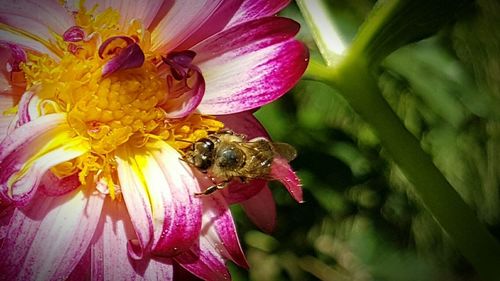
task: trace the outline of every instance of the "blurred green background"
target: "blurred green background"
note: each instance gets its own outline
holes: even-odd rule
[[[410,280],[479,280],[471,266],[456,250],[434,221],[411,192],[410,184],[386,155],[378,140],[368,126],[356,115],[343,98],[328,86],[314,81],[302,80],[291,92],[277,102],[261,108],[256,114],[275,140],[289,142],[299,150],[299,156],[292,164],[303,181],[305,203],[298,205],[278,182],[271,185],[277,204],[278,221],[276,230],[271,236],[260,231],[247,219],[239,205],[232,208],[242,243],[251,267],[249,272],[230,264],[233,280],[367,280],[405,281]],[[500,109],[500,3],[495,0],[479,0],[458,15],[457,20],[441,29],[437,35],[401,48],[385,59],[377,70],[379,83],[385,97],[410,131],[420,139],[425,150],[431,154],[438,167],[496,237],[500,239]],[[346,41],[350,41],[376,1],[362,0],[331,1],[330,10]],[[297,7],[292,4],[281,14],[302,23],[299,38],[309,46],[312,58],[321,59]]]

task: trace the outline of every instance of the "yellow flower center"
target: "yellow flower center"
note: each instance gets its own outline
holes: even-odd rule
[[[94,17],[83,10],[76,15],[77,24],[85,31],[87,38],[79,42],[64,42],[61,37],[55,38],[62,57],[57,61],[44,54],[29,53],[27,62],[21,65],[29,88],[36,89],[37,96],[41,99],[40,110],[44,114],[55,112],[67,112],[67,120],[75,135],[87,139],[91,148],[90,152],[71,161],[60,164],[52,168],[52,172],[61,177],[78,173],[82,184],[94,182],[103,178],[107,181],[110,194],[114,199],[115,193],[116,173],[114,158],[114,150],[121,145],[142,146],[151,140],[163,140],[181,152],[193,142],[212,132],[220,130],[224,125],[212,117],[195,114],[180,120],[167,119],[165,110],[160,105],[167,100],[169,95],[166,79],[160,75],[157,66],[160,55],[149,52],[149,33],[143,29],[139,21],[134,20],[127,29],[120,29],[118,23],[119,15],[114,11],[109,9]],[[110,58],[100,58],[98,52],[100,43],[112,36],[127,36],[134,39],[144,52],[146,58],[143,66],[118,71],[103,77],[102,70]]]

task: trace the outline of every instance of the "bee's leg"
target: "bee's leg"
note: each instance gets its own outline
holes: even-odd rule
[[[215,185],[209,186],[205,191],[197,193],[195,193],[196,196],[203,195],[208,195],[213,193],[218,190],[224,189],[227,186],[228,182],[229,181],[226,181],[219,183]]]

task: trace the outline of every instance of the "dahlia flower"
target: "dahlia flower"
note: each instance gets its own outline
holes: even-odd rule
[[[275,16],[289,1],[240,0],[84,1],[78,2],[21,0],[3,2],[0,9],[0,56],[2,71],[0,77],[0,246],[0,280],[168,280],[189,274],[208,280],[230,279],[225,262],[230,260],[242,267],[248,266],[240,246],[229,206],[240,202],[250,218],[266,232],[274,228],[275,206],[266,181],[257,179],[249,183],[235,182],[223,190],[207,196],[195,196],[214,183],[180,159],[192,143],[225,127],[251,137],[268,135],[252,114],[253,110],[278,98],[291,88],[301,76],[307,64],[308,53],[303,44],[293,39],[300,26],[292,20]],[[299,181],[286,161],[276,158],[271,169],[271,176],[283,183],[298,202],[302,196]]]

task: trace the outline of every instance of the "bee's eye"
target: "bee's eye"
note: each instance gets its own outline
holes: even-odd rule
[[[218,151],[217,156],[218,161],[217,159],[218,164],[220,167],[231,168],[236,168],[240,166],[244,163],[245,159],[245,156],[241,150],[235,147],[229,147]]]
[[[211,139],[206,138],[202,138],[195,143],[195,150],[196,150],[200,153],[212,152],[214,149],[214,144]]]
[[[198,154],[193,157],[193,163],[195,167],[202,171],[207,171],[205,170],[209,169],[212,164],[212,160],[211,157],[207,157],[207,156],[202,154]]]

